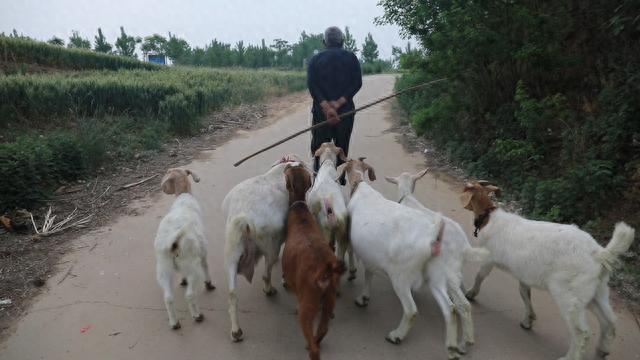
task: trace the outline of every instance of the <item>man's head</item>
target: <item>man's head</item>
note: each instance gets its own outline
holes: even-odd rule
[[[340,28],[333,26],[326,29],[324,33],[323,41],[326,47],[343,47],[344,38],[343,34]]]

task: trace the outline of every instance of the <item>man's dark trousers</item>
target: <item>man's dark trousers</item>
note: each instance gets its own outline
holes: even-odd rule
[[[322,143],[329,142],[333,140],[336,146],[341,147],[347,157],[348,155],[350,139],[354,121],[354,114],[340,119],[342,120],[335,126],[329,124],[313,130],[312,131],[311,152],[313,155]],[[320,113],[321,114],[313,114],[313,125],[314,125],[325,120],[324,114]],[[314,157],[314,171],[317,172],[320,166],[318,157]],[[341,159],[337,159],[336,167],[343,163]]]

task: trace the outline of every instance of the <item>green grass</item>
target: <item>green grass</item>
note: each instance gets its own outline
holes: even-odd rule
[[[4,143],[0,143],[0,178],[7,179],[0,184],[0,211],[16,207],[32,207],[47,199],[59,184],[90,175],[104,164],[129,157],[142,150],[159,150],[168,134],[186,135],[194,133],[200,127],[200,118],[207,113],[228,105],[256,102],[267,97],[304,89],[306,85],[306,78],[303,72],[248,70],[226,70],[180,67],[152,70],[87,71],[72,73],[13,75],[0,78],[0,125],[3,129]]]
[[[0,61],[9,62],[19,64],[37,64],[43,66],[62,69],[77,70],[93,70],[102,69],[107,70],[130,69],[136,69],[157,70],[163,68],[157,65],[143,62],[136,59],[120,56],[105,54],[83,49],[70,49],[29,39],[0,36]]]

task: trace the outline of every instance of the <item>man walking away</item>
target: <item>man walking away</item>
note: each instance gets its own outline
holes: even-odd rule
[[[308,87],[313,100],[312,114],[313,118],[313,125],[328,119],[329,125],[312,130],[311,153],[315,153],[322,143],[332,141],[348,155],[349,145],[354,119],[354,115],[339,119],[337,115],[356,109],[352,99],[362,86],[362,76],[359,62],[356,56],[351,52],[343,49],[344,37],[342,31],[337,27],[330,27],[325,30],[323,41],[326,49],[312,57],[308,64],[307,77]],[[318,158],[314,158],[314,169],[317,173],[320,165]],[[343,163],[339,158],[337,166]]]

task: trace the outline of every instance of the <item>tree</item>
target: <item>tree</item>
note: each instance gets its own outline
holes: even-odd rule
[[[167,56],[175,62],[179,62],[183,61],[191,53],[191,49],[187,41],[183,39],[177,37],[169,32],[169,38],[165,45],[165,51]]]
[[[143,43],[142,41],[141,50],[146,54],[152,52],[159,54],[165,54],[166,52],[167,39],[159,34],[153,34],[153,35],[145,37]]]
[[[78,31],[74,30],[73,30],[68,42],[67,47],[70,48],[90,49],[91,48],[91,44],[89,40],[80,36]]]
[[[95,37],[94,45],[94,49],[96,52],[107,53],[111,53],[112,49],[112,44],[108,43],[105,37],[102,32],[101,28],[98,28],[98,33]]]
[[[46,42],[52,45],[60,46],[64,46],[64,40],[55,36],[54,36]]]
[[[367,38],[366,36],[365,41],[362,46],[362,58],[365,63],[371,63],[378,59],[379,54],[378,50],[378,46],[373,39],[371,33],[368,33]]]
[[[121,33],[120,37],[118,37],[115,43],[116,51],[119,55],[128,57],[137,58],[135,52],[136,48],[136,44],[141,43],[141,38],[137,37],[130,36],[126,34],[123,27],[120,27]]]
[[[275,51],[275,66],[281,66],[285,65],[287,56],[291,48],[287,40],[280,39],[275,39],[273,44],[269,46]]]
[[[348,27],[345,28],[344,41],[344,49],[345,49],[354,53],[355,54],[357,54],[359,50],[358,49],[355,38],[353,36],[350,32]]]

